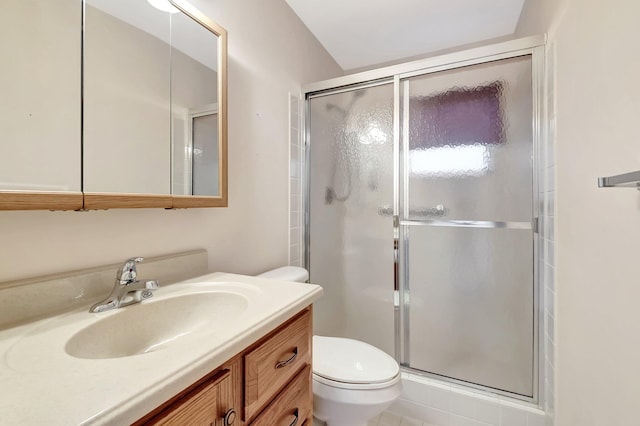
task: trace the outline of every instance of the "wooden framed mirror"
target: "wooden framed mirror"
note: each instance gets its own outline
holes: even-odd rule
[[[82,208],[81,169],[81,40],[82,0],[61,0],[53,2],[49,0],[3,0],[0,18],[0,50],[3,56],[3,64],[0,70],[0,169],[0,210],[26,210],[47,209],[74,210]]]
[[[161,207],[168,208],[218,207],[227,205],[227,72],[226,31],[184,0],[85,0],[84,51],[84,96],[83,175],[84,209]]]
[[[185,68],[176,61],[172,69],[177,78],[172,81],[173,100],[172,105],[172,144],[173,150],[172,179],[173,208],[228,206],[227,111],[227,31],[208,18],[186,1],[182,0],[171,0],[172,4],[184,13],[174,15],[172,26],[176,48],[183,50],[195,48],[203,50],[192,55],[202,58],[206,73],[215,72],[216,85],[203,84],[198,87],[190,82],[194,79]],[[189,92],[198,92],[203,97],[194,104],[184,100],[190,98]],[[217,55],[211,56],[209,52],[215,48]],[[211,82],[214,80],[200,79]]]
[[[83,209],[223,207],[227,205],[227,32],[185,0],[29,0],[9,0],[1,19],[2,46],[9,57],[3,71],[0,129],[3,139],[0,149],[0,210],[79,210]]]

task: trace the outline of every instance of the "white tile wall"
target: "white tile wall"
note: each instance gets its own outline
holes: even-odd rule
[[[398,417],[403,416],[415,419],[425,425],[452,426],[542,426],[546,423],[544,411],[530,404],[515,402],[510,398],[493,395],[480,391],[475,391],[459,386],[408,373],[403,373],[403,391],[399,400],[392,405],[389,411]]]
[[[555,84],[555,41],[546,47],[546,78],[544,102],[545,112],[548,122],[545,139],[541,147],[540,175],[539,198],[543,204],[542,213],[540,218],[542,255],[540,271],[542,281],[541,286],[541,293],[543,321],[542,343],[544,351],[543,375],[541,384],[542,394],[542,404],[547,415],[545,425],[550,426],[555,423],[555,353],[556,349],[555,330],[555,242],[555,141],[556,129]]]
[[[290,127],[290,139],[289,143],[290,151],[290,190],[289,209],[290,213],[289,228],[289,265],[298,266],[303,266],[304,232],[304,225],[303,216],[304,212],[303,197],[303,174],[304,152],[304,142],[302,136],[302,109],[303,103],[298,96],[290,93],[289,95]]]

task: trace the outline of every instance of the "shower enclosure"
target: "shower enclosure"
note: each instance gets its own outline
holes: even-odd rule
[[[349,85],[307,92],[306,126],[307,176],[306,264],[313,282],[323,285],[325,294],[315,307],[315,333],[360,339],[385,350],[411,371],[535,402],[538,381],[537,186],[538,90],[536,65],[531,51],[518,51],[389,75],[371,82],[364,78]]]

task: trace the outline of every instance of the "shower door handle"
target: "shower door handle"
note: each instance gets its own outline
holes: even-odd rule
[[[433,207],[420,209],[409,209],[409,217],[421,216],[442,217],[448,214],[449,210],[447,207],[442,204],[438,204]],[[380,206],[378,209],[378,215],[383,216],[393,216],[394,218],[397,217],[393,215],[393,208],[390,206]]]
[[[411,217],[412,216],[423,216],[438,217],[442,217],[448,214],[449,210],[442,204],[438,204],[433,207],[424,209],[410,209],[409,213]]]
[[[394,306],[398,306],[399,302],[399,242],[399,231],[400,221],[398,215],[393,215],[393,248],[394,270]]]

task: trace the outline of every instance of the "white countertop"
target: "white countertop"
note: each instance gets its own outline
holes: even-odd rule
[[[137,420],[243,350],[320,297],[323,289],[316,285],[276,281],[255,277],[221,273],[213,273],[158,289],[152,298],[138,304],[98,314],[88,313],[89,306],[59,315],[0,331],[0,425],[25,425],[128,424]],[[220,290],[240,294],[248,300],[247,309],[237,318],[224,324],[218,324],[209,331],[184,336],[175,342],[155,351],[127,357],[100,359],[75,358],[65,351],[66,342],[79,331],[92,324],[126,309],[135,309],[141,305],[189,293],[215,291]]]

